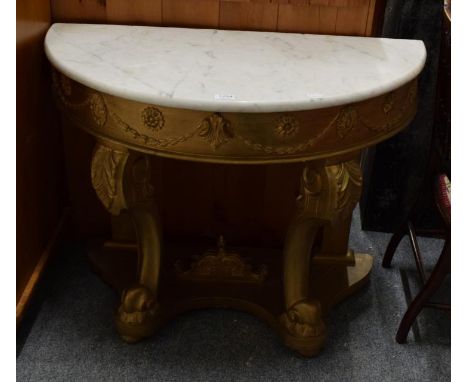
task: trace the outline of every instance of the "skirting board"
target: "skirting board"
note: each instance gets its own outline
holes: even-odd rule
[[[64,228],[69,217],[69,209],[66,207],[51,237],[47,246],[43,252],[32,273],[27,284],[26,285],[21,296],[16,305],[16,322],[17,328],[21,321],[28,305],[33,295],[39,280],[49,260],[56,249],[60,238],[63,234]]]

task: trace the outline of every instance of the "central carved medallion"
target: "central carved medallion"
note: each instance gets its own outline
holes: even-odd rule
[[[260,283],[264,281],[268,273],[266,265],[260,266],[258,270],[254,271],[252,265],[247,262],[243,257],[236,253],[226,251],[224,238],[221,235],[218,239],[218,248],[209,250],[200,256],[195,256],[190,267],[184,270],[180,261],[176,262],[175,266],[177,275],[180,279],[188,281],[204,281],[227,282],[235,282]]]
[[[215,150],[221,145],[227,142],[229,138],[233,138],[233,134],[231,130],[230,122],[218,113],[214,113],[207,117],[200,123],[199,128],[199,136],[202,137],[209,142],[210,146]]]

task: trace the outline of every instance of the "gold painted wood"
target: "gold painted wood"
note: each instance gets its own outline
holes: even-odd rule
[[[414,116],[416,109],[416,79],[394,91],[372,99],[342,106],[306,111],[275,113],[218,113],[170,108],[131,101],[95,91],[71,80],[59,73],[54,74],[54,85],[59,103],[73,121],[95,136],[125,145],[130,148],[147,153],[171,158],[214,163],[266,164],[309,161],[354,152],[388,138],[403,129]]]
[[[315,355],[323,346],[326,338],[325,327],[322,317],[321,305],[319,301],[310,299],[310,259],[313,246],[319,231],[328,222],[342,221],[350,216],[359,199],[362,182],[361,170],[358,163],[353,160],[329,165],[320,162],[306,165],[303,171],[301,182],[301,193],[298,199],[298,209],[290,225],[286,240],[284,252],[284,286],[286,306],[286,311],[281,317],[281,322],[286,329],[284,337],[287,344],[307,356]]]
[[[111,214],[118,215],[122,212],[128,213],[133,223],[138,243],[138,283],[123,291],[120,305],[116,319],[116,326],[123,339],[128,342],[134,342],[153,334],[158,306],[156,299],[159,279],[161,242],[161,235],[157,212],[153,197],[153,189],[149,177],[149,161],[145,156],[134,152],[129,153],[125,146],[121,146],[105,140],[98,140],[93,156],[91,167],[92,184],[102,203]]]
[[[293,349],[301,351],[304,355],[308,354],[294,342],[288,342],[289,333],[279,319],[284,311],[284,302],[280,297],[283,289],[281,273],[281,253],[274,249],[267,249],[236,247],[231,250],[246,256],[256,255],[256,260],[266,264],[270,273],[263,283],[236,283],[215,281],[209,282],[200,282],[178,279],[175,274],[175,263],[186,261],[191,254],[204,251],[201,245],[179,245],[172,244],[165,247],[164,258],[173,260],[164,265],[160,281],[160,290],[158,295],[159,309],[155,323],[155,330],[179,315],[190,310],[210,307],[215,308],[227,308],[237,309],[257,316],[263,320],[284,339],[285,343]],[[322,263],[312,266],[310,277],[310,299],[321,302],[323,320],[333,306],[354,293],[368,281],[373,262],[372,256],[365,254],[355,253],[355,266],[339,267]],[[117,291],[122,291],[137,281],[128,270],[135,267],[134,250],[131,246],[113,245],[109,242],[104,248],[90,253],[90,258],[96,272]]]
[[[119,233],[113,237],[136,238],[137,259],[135,279],[109,274],[109,263],[94,256],[95,267],[107,279],[117,278],[116,285],[125,280],[116,320],[117,329],[125,341],[134,342],[151,335],[161,324],[182,311],[205,306],[229,306],[252,312],[267,320],[283,339],[286,345],[306,356],[315,356],[324,345],[326,338],[325,315],[333,304],[352,293],[368,279],[372,264],[372,258],[347,249],[351,214],[360,196],[362,181],[361,170],[357,161],[360,150],[394,135],[408,124],[416,112],[416,79],[393,91],[371,99],[335,107],[307,111],[272,113],[222,113],[177,109],[131,101],[99,92],[75,82],[54,70],[53,83],[58,104],[67,117],[98,139],[91,164],[91,176],[94,189],[105,208],[118,219],[114,221]],[[168,256],[162,270],[161,251],[162,234],[150,179],[149,160],[145,154],[184,160],[220,164],[275,164],[293,162],[304,163],[300,184],[300,194],[285,240],[282,266],[270,261],[268,255],[245,256],[241,251],[226,249],[224,239],[220,238],[217,251],[207,248],[196,253],[189,251]],[[132,243],[107,244],[105,251],[133,250]],[[128,234],[129,222],[133,223],[134,235]]]

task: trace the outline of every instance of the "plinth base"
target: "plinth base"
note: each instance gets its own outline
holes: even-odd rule
[[[164,250],[157,298],[158,310],[154,325],[155,330],[172,318],[188,310],[207,308],[229,308],[244,311],[257,316],[266,321],[283,339],[286,344],[306,356],[313,356],[319,352],[320,348],[303,347],[297,344],[297,338],[292,338],[280,323],[280,316],[285,311],[282,270],[283,258],[281,250],[250,248],[231,248],[238,253],[242,253],[243,258],[249,259],[249,269],[252,273],[224,279],[215,274],[210,276],[193,268],[193,257],[203,253],[207,246],[185,245],[168,245]],[[364,254],[354,254],[355,265],[338,264],[331,260],[329,265],[323,258],[312,261],[310,296],[320,302],[325,316],[332,306],[355,292],[368,281],[373,261],[372,255]],[[137,284],[137,259],[136,246],[108,243],[90,250],[89,257],[93,268],[100,277],[119,294],[129,287]]]

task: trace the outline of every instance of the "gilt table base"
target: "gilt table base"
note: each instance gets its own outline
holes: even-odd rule
[[[165,248],[162,262],[161,275],[158,296],[159,310],[155,318],[153,330],[157,331],[160,327],[173,318],[190,310],[206,308],[223,308],[240,310],[255,315],[268,323],[278,334],[286,345],[305,356],[315,356],[319,351],[325,342],[319,342],[316,347],[310,345],[302,346],[301,340],[290,335],[281,324],[281,316],[284,310],[282,275],[282,255],[281,250],[233,247],[228,250],[247,256],[253,263],[264,265],[268,270],[269,276],[267,282],[237,282],[227,283],[212,281],[183,280],[178,273],[176,264],[187,263],[193,256],[206,250],[206,246],[168,244]],[[312,260],[310,297],[320,301],[325,317],[333,306],[360,289],[368,281],[373,262],[372,256],[365,254],[355,254],[355,266],[339,266]],[[93,269],[101,279],[120,295],[128,286],[137,284],[137,249],[135,245],[124,245],[108,242],[103,245],[94,246],[89,252],[89,258]],[[129,342],[133,342],[131,338],[122,337]]]
[[[238,307],[263,317],[279,332],[288,346],[307,356],[316,355],[324,345],[326,338],[326,327],[323,314],[336,301],[350,293],[366,278],[370,270],[371,258],[355,255],[347,246],[352,211],[359,199],[362,182],[362,174],[354,152],[347,156],[305,163],[300,182],[300,190],[295,209],[286,236],[282,253],[275,255],[268,251],[260,254],[247,249],[234,250],[226,246],[224,238],[219,236],[216,248],[201,248],[197,251],[186,249],[171,254],[163,246],[162,230],[149,171],[150,162],[147,156],[110,141],[99,140],[94,151],[91,167],[92,182],[98,196],[108,211],[134,234],[137,262],[123,268],[136,276],[133,280],[123,276],[125,282],[115,322],[121,337],[128,342],[135,342],[152,335],[160,324],[176,313],[191,308],[210,306]],[[117,247],[107,244],[106,250]],[[319,280],[324,280],[321,289]],[[101,273],[107,268],[103,264]]]

